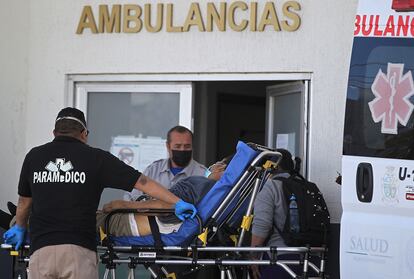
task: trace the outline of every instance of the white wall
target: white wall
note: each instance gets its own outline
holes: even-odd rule
[[[357,3],[356,0],[343,2],[341,6],[338,1],[331,1],[317,1],[319,5],[312,6],[313,26],[310,37],[313,38],[308,55],[313,56],[313,74],[310,119],[310,138],[310,179],[320,185],[325,196],[333,221],[339,223],[342,210],[340,203],[340,187],[334,182],[337,175],[337,171],[341,172],[342,143],[346,93],[346,89],[352,44],[353,29]],[[320,22],[326,16],[330,18],[324,23]],[[305,49],[308,44],[304,42]]]
[[[0,95],[1,99],[0,106],[0,123],[1,135],[0,154],[0,208],[5,210],[7,201],[17,202],[17,186],[20,169],[26,150],[26,133],[25,131],[27,126],[26,117],[27,104],[26,99],[27,94],[28,58],[27,54],[28,48],[28,33],[29,11],[27,1],[19,0],[7,1],[7,5],[1,4],[0,15],[2,22],[0,29]]]
[[[5,151],[3,158],[14,157],[11,164],[2,163],[12,178],[0,187],[3,192],[12,193],[22,156],[22,151],[51,139],[54,118],[59,109],[65,105],[65,74],[114,73],[170,73],[191,72],[195,73],[258,72],[309,72],[313,74],[311,104],[311,178],[320,185],[327,198],[334,222],[340,218],[340,190],[333,182],[340,165],[342,142],[342,126],[347,76],[352,40],[352,33],[357,0],[347,1],[336,1],[328,0],[308,1],[300,0],[302,24],[297,32],[235,32],[230,30],[222,32],[201,33],[194,29],[186,33],[150,33],[143,31],[137,34],[91,34],[86,30],[82,36],[75,33],[83,5],[92,5],[96,15],[99,4],[127,4],[131,1],[74,0],[70,1],[39,0],[30,2],[29,34],[7,42],[14,54],[24,50],[22,42],[30,41],[28,77],[23,78],[27,64],[20,56],[16,62],[7,52],[4,45],[0,46],[2,57],[7,56],[7,65],[15,67],[15,71],[9,71],[0,77],[2,86],[6,81],[10,82],[2,93],[13,92],[13,97],[5,96],[6,116],[10,121],[1,120],[8,133],[12,127],[8,124],[13,120],[19,123],[16,136],[8,136],[2,141]],[[171,0],[175,5],[175,21],[183,22],[188,10],[188,1]],[[10,14],[2,9],[1,13],[11,21],[21,14]],[[17,24],[24,33],[24,21]],[[18,5],[8,1],[6,7]],[[7,24],[4,32],[11,32]],[[21,106],[25,96],[28,100]],[[28,117],[24,123],[25,111]],[[205,2],[199,1],[201,8]],[[23,94],[28,87],[28,95]],[[24,146],[23,138],[28,139]]]

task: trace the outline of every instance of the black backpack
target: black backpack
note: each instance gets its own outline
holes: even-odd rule
[[[287,246],[304,246],[308,245],[313,246],[318,246],[327,245],[330,220],[329,212],[322,194],[318,188],[314,183],[307,181],[304,177],[299,174],[295,174],[288,178],[280,177],[273,178],[282,181],[284,197],[287,207],[287,215],[283,230],[279,232]],[[290,228],[290,222],[289,205],[292,194],[295,194],[298,209],[299,221],[299,232],[292,232]]]

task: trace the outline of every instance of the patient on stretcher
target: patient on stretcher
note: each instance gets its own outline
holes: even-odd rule
[[[232,157],[227,157],[208,168],[210,172],[208,178],[201,176],[193,176],[179,181],[169,190],[182,200],[197,205],[199,201],[203,198],[214,185],[216,181],[220,179],[227,165],[230,161]],[[109,233],[115,236],[144,236],[152,234],[147,216],[138,214],[128,213],[130,214],[116,214],[111,217],[109,224]],[[139,209],[144,208],[171,209],[175,206],[158,200],[151,199],[144,201],[135,201],[115,200],[105,205],[102,211],[97,212],[97,230],[104,229],[105,219],[109,212],[116,209]],[[155,217],[160,233],[165,234],[172,233],[178,230],[183,222],[173,214],[165,216],[159,216]]]

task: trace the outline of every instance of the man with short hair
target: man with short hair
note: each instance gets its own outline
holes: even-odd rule
[[[102,191],[106,186],[131,191],[134,187],[160,200],[174,205],[176,214],[179,218],[194,217],[196,210],[194,206],[181,200],[156,182],[124,163],[108,152],[87,145],[88,131],[83,111],[68,107],[61,110],[57,116],[53,133],[55,137],[52,142],[33,148],[26,156],[22,168],[18,188],[19,197],[16,215],[16,224],[3,235],[5,243],[15,245],[16,250],[24,243],[26,228],[30,213],[30,263],[29,267],[31,279],[44,278],[97,278],[96,230],[96,212]],[[193,214],[186,212],[191,210]]]
[[[168,131],[167,135],[166,146],[169,157],[165,159],[161,159],[154,162],[145,169],[143,173],[168,189],[169,189],[178,181],[187,177],[204,175],[207,168],[193,159],[192,160],[193,142],[193,133],[185,127],[181,126],[175,126]],[[125,200],[136,200],[142,193],[135,189],[131,193],[127,193],[124,197]]]

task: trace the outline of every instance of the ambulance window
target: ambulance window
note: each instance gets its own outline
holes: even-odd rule
[[[406,113],[409,119],[404,127],[399,121],[397,125],[387,125],[383,126],[382,122],[394,123],[388,118],[393,112],[394,102],[401,101],[396,99],[384,98],[379,106],[371,109],[369,103],[376,99],[372,88],[377,75],[381,74],[386,85],[395,84],[387,74],[390,64],[402,64],[402,79],[412,75],[414,71],[414,44],[411,39],[385,38],[354,38],[353,54],[352,54],[348,84],[345,118],[343,149],[345,155],[365,156],[404,159],[414,159],[414,119],[413,114]],[[384,111],[383,117],[377,123],[373,120],[374,116],[373,109],[377,115]],[[410,96],[409,101],[414,105],[414,97]],[[391,86],[395,91],[396,86]],[[380,86],[381,90],[385,86]]]

